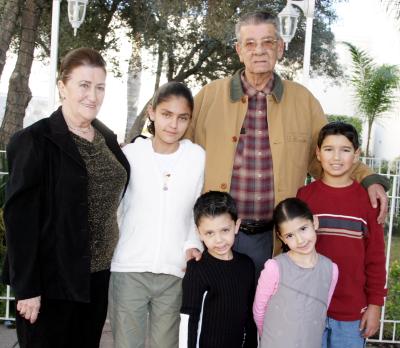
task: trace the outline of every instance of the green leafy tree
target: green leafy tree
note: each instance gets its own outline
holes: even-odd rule
[[[51,2],[44,0],[32,0],[18,1],[14,0],[6,3],[3,17],[8,13],[15,20],[15,16],[20,13],[19,27],[13,38],[14,50],[18,54],[16,66],[10,80],[5,112],[0,131],[0,148],[4,148],[13,134],[22,127],[26,108],[32,96],[28,83],[35,52],[35,48],[39,48],[37,58],[44,59],[48,57],[50,53],[51,13]],[[119,25],[112,22],[115,13],[120,10],[119,6],[124,0],[110,0],[102,1],[97,0],[89,2],[85,23],[78,32],[78,36],[74,38],[67,16],[60,16],[60,24],[59,57],[63,56],[66,52],[73,48],[84,46],[92,47],[101,51],[108,50],[117,54],[119,50],[118,39],[115,30]],[[62,1],[61,6],[62,13],[67,14],[67,1]],[[11,29],[1,33],[0,38],[5,37],[7,33],[12,31],[12,23],[8,23]],[[7,47],[3,49],[0,42],[0,69],[2,52],[6,53]],[[15,6],[8,10],[10,2]],[[107,60],[113,60],[112,54]]]
[[[191,84],[205,84],[211,80],[232,74],[240,65],[234,49],[234,24],[241,13],[257,9],[266,10],[277,13],[285,6],[286,0],[273,1],[269,0],[168,0],[91,0],[88,5],[85,21],[74,38],[66,14],[67,1],[61,2],[59,57],[63,56],[70,49],[82,46],[88,46],[97,49],[107,56],[107,62],[114,62],[119,54],[120,46],[118,28],[122,26],[128,26],[129,34],[137,47],[142,47],[153,53],[157,60],[157,66],[155,73],[159,81],[161,74],[165,74],[168,80],[176,80]],[[335,78],[341,76],[341,71],[337,62],[337,57],[333,48],[333,35],[330,30],[330,25],[336,18],[333,4],[338,0],[322,0],[317,3],[313,34],[311,72]],[[289,50],[285,52],[285,57],[281,64],[283,76],[291,78],[296,70],[301,67],[303,56],[305,21],[301,16],[298,30]],[[51,17],[51,2],[45,1],[41,12],[37,35],[35,35],[36,58],[48,59],[50,49]],[[15,115],[16,121],[11,120],[16,126],[14,131],[21,127],[25,108],[21,107]],[[14,37],[15,51],[20,53],[21,35]],[[25,79],[29,80],[30,69],[24,72]],[[4,10],[4,4],[0,10]]]
[[[365,119],[367,123],[367,135],[366,156],[370,155],[369,151],[371,132],[374,122],[386,112],[390,110],[397,99],[395,93],[400,81],[400,73],[397,66],[385,64],[381,65],[376,65],[371,57],[366,52],[347,42],[345,42],[351,54],[353,66],[352,76],[350,81],[354,88],[358,108],[361,114]]]
[[[132,35],[140,33],[142,42],[141,46],[150,50],[157,58],[157,68],[155,72],[158,78],[164,72],[168,81],[172,80],[181,81],[190,84],[203,85],[213,80],[230,75],[241,66],[234,47],[235,41],[234,25],[237,21],[239,16],[245,12],[257,10],[265,10],[277,14],[286,4],[285,0],[275,1],[233,0],[229,1],[204,0],[168,1],[152,0],[148,1],[127,2],[122,12],[122,16],[132,29]],[[335,78],[341,76],[342,72],[337,63],[337,57],[333,47],[333,35],[330,30],[330,24],[336,19],[332,1],[321,1],[317,3],[312,50],[312,73]],[[297,33],[283,59],[280,64],[281,72],[284,77],[291,78],[302,65],[303,58],[305,23],[302,17]],[[140,133],[144,122],[145,110],[144,108],[137,118],[131,132],[131,137]],[[133,16],[138,8],[141,12],[141,16]]]

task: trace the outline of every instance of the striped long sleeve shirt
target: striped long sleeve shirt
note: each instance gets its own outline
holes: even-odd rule
[[[385,283],[385,260],[383,227],[377,223],[378,209],[372,208],[366,191],[357,181],[346,187],[331,187],[318,180],[300,189],[297,196],[308,204],[312,212],[319,217],[319,227],[317,231],[317,241],[316,248],[318,252],[326,256],[338,265],[339,271],[339,278],[328,312],[328,316],[336,320],[345,321],[359,320],[366,306],[370,304],[383,305],[383,301],[386,294]]]

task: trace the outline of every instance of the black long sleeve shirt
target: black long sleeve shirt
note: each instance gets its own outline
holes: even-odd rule
[[[181,313],[189,315],[187,335],[187,348],[222,348],[257,347],[257,339],[256,328],[252,316],[252,306],[255,288],[254,279],[254,264],[248,256],[233,252],[233,259],[228,261],[220,260],[215,258],[205,251],[200,261],[192,260],[188,262],[186,273],[183,279],[183,295]]]

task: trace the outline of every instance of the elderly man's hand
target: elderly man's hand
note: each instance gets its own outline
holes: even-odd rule
[[[41,304],[41,298],[40,296],[28,299],[20,300],[17,303],[17,309],[20,315],[27,320],[29,320],[32,325],[37,319],[39,312],[39,311]]]
[[[388,207],[388,198],[386,193],[382,185],[378,184],[372,184],[367,189],[370,201],[373,208],[377,208],[378,206],[378,200],[380,207],[379,214],[377,218],[378,223],[383,224],[385,221],[387,213]]]

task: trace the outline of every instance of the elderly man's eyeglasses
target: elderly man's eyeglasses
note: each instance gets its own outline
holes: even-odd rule
[[[256,40],[249,40],[244,42],[243,45],[247,51],[255,51],[257,47],[258,44],[258,42],[263,50],[271,49],[275,48],[276,44],[278,41],[278,39],[266,38],[267,39],[263,39],[257,42]]]

